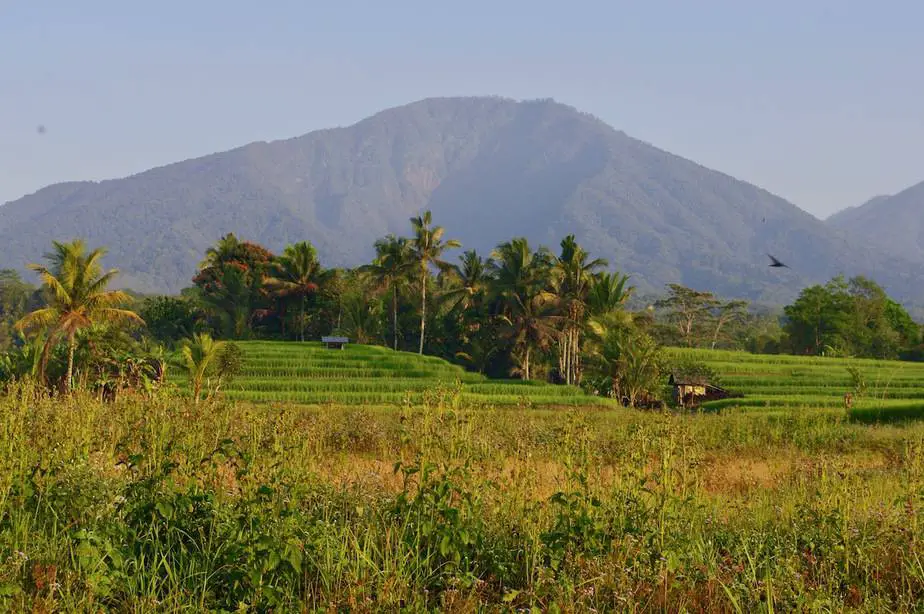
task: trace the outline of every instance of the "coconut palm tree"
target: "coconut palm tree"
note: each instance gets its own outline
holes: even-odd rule
[[[204,270],[234,260],[240,249],[241,245],[241,241],[232,233],[228,233],[220,238],[215,244],[206,249],[204,260],[199,265],[199,270]]]
[[[600,259],[589,260],[589,255],[576,241],[574,235],[569,235],[561,241],[561,254],[555,260],[553,267],[553,289],[559,301],[562,315],[562,333],[559,345],[559,372],[567,384],[577,384],[580,377],[580,339],[587,310],[587,300],[596,270],[606,266],[608,261]]]
[[[634,407],[644,400],[657,398],[664,369],[664,359],[661,349],[650,335],[634,327],[618,310],[598,320],[592,320],[590,328],[594,340],[588,356],[589,370],[605,387],[608,394],[619,399],[628,406]]]
[[[618,273],[600,272],[592,278],[587,299],[588,310],[592,315],[597,316],[613,311],[622,309],[635,290],[635,286],[627,286],[629,276]]]
[[[414,267],[410,243],[404,237],[400,238],[392,234],[375,242],[376,256],[371,264],[360,267],[360,271],[369,275],[372,279],[374,284],[380,288],[391,291],[392,297],[391,305],[393,332],[393,349],[398,350],[398,296],[399,286],[407,280]]]
[[[474,250],[469,250],[460,255],[460,265],[451,265],[446,269],[458,284],[443,293],[443,298],[447,301],[450,310],[459,308],[467,310],[475,306],[478,301],[487,291],[493,279],[491,272],[494,263],[491,258],[484,259]]]
[[[425,337],[427,284],[431,264],[443,268],[450,266],[440,258],[446,249],[461,247],[461,243],[455,239],[443,240],[444,228],[440,226],[432,226],[432,213],[428,210],[421,215],[410,219],[415,234],[411,241],[411,248],[415,265],[419,267],[419,271],[421,287],[421,314],[419,354],[423,353]]]
[[[264,281],[265,286],[275,297],[283,302],[294,299],[299,300],[300,305],[299,330],[299,339],[304,343],[305,319],[305,311],[307,298],[318,291],[321,282],[324,276],[324,272],[318,260],[315,248],[309,242],[301,242],[286,247],[282,255],[272,264],[269,275]]]
[[[48,330],[39,367],[39,379],[44,381],[46,365],[51,351],[60,340],[66,340],[68,347],[68,358],[65,385],[65,391],[69,393],[72,386],[77,333],[99,322],[118,323],[133,322],[143,324],[142,320],[135,312],[119,307],[130,302],[131,298],[123,291],[111,291],[106,289],[118,272],[115,268],[103,273],[100,262],[106,252],[105,248],[96,248],[88,253],[84,242],[78,239],[69,243],[53,242],[53,251],[45,255],[50,267],[32,263],[27,267],[37,272],[49,296],[49,304],[25,316],[15,324],[19,331]]]
[[[219,359],[221,353],[225,347],[225,342],[214,340],[208,333],[194,334],[191,339],[185,340],[181,348],[181,365],[186,371],[193,390],[194,403],[198,405],[205,378],[211,368]]]
[[[514,345],[519,364],[518,370],[523,379],[531,379],[531,359],[533,350],[547,348],[558,335],[556,324],[561,320],[555,313],[555,295],[548,290],[551,280],[551,258],[547,251],[543,249],[533,252],[525,238],[516,238],[498,246],[492,254],[493,261],[491,269],[496,280],[494,285],[495,297],[500,304],[502,312],[501,321],[507,324],[507,335]]]
[[[379,333],[384,309],[380,298],[376,296],[369,296],[359,293],[348,295],[343,302],[343,324],[338,330],[360,345],[375,343],[380,337]]]

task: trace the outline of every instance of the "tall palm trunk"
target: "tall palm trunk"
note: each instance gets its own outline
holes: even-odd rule
[[[303,295],[301,299],[300,314],[300,341],[304,343],[305,315],[305,303],[306,299]]]
[[[524,362],[524,367],[523,371],[525,380],[530,380],[530,357],[531,347],[527,344],[525,349]]]
[[[572,384],[576,385],[580,384],[582,375],[580,345],[580,329],[576,328],[574,331],[573,345],[572,352],[573,358],[572,367],[573,371],[572,375]]]
[[[427,271],[424,267],[421,280],[422,288],[422,293],[420,333],[419,354],[423,353],[425,334],[426,312],[426,299]]]
[[[578,383],[580,376],[580,328],[572,324],[567,324],[562,334],[559,346],[559,368],[561,377],[567,385],[574,385]]]
[[[393,325],[393,348],[396,352],[398,348],[397,327],[397,283],[392,283],[393,295],[392,305]]]
[[[193,384],[193,390],[194,404],[197,405],[199,404],[202,386],[202,375],[195,377]]]
[[[568,384],[568,351],[567,334],[563,335],[559,344],[558,360],[559,364],[559,376]],[[566,329],[565,333],[567,333]]]
[[[71,334],[68,338],[68,361],[65,385],[65,393],[69,394],[72,388],[73,372],[74,359],[76,346],[75,336]]]

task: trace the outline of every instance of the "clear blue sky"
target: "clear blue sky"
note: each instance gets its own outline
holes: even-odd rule
[[[0,203],[58,181],[119,177],[166,163],[235,147],[253,141],[292,137],[318,128],[350,124],[379,110],[430,96],[496,94],[519,98],[551,97],[592,113],[633,136],[768,189],[821,216],[881,193],[892,193],[924,179],[924,2],[828,0],[757,2],[727,1],[561,2],[497,0],[452,3],[407,1],[169,0],[138,2],[127,0],[0,0]]]

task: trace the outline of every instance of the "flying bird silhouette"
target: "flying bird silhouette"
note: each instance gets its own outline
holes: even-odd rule
[[[785,264],[781,262],[773,256],[769,254],[766,255],[771,259],[772,263],[769,265],[770,267],[779,268],[779,267],[790,268]]]

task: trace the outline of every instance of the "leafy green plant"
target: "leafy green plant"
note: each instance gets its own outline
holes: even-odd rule
[[[859,368],[851,365],[846,368],[850,376],[851,385],[851,389],[854,395],[858,398],[862,397],[866,394],[867,388],[867,384],[866,379]]]

